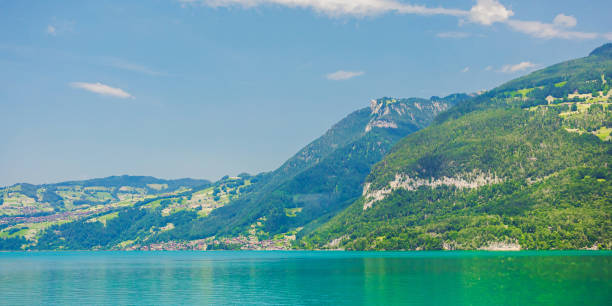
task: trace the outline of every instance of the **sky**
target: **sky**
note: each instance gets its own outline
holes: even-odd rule
[[[28,182],[37,184],[127,174],[171,178],[190,177],[217,180],[220,176],[271,171],[352,111],[368,106],[370,99],[382,97],[427,97],[490,89],[512,79],[548,65],[583,56],[604,43],[612,41],[612,1],[590,0],[586,6],[582,1],[464,0],[447,1],[425,0],[213,0],[101,1],[0,1],[0,185]]]

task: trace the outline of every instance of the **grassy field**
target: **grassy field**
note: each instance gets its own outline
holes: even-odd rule
[[[113,212],[102,216],[90,219],[88,219],[92,222],[100,222],[104,224],[106,226],[107,221],[114,219],[118,217],[118,212]]]
[[[602,127],[598,130],[593,133],[603,141],[607,141],[611,140],[611,138],[612,128],[608,127]]]
[[[285,213],[287,217],[297,217],[297,214],[301,212],[304,209],[301,207],[297,207],[299,208],[285,208]]]

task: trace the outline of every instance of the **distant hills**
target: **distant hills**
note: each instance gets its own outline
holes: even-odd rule
[[[162,180],[149,177],[118,177],[38,186],[21,184],[0,189],[0,249],[290,249],[411,250],[442,249],[612,249],[612,143],[610,134],[612,130],[612,43],[596,49],[587,57],[560,63],[516,79],[479,95],[454,94],[443,98],[383,98],[371,101],[371,105],[348,115],[274,171],[253,176],[245,174],[213,183],[201,180]]]
[[[160,179],[148,176],[132,176],[125,175],[77,181],[73,181],[51,184],[34,185],[25,183],[16,184],[9,187],[0,188],[0,204],[0,215],[19,215],[69,210],[79,206],[87,206],[117,202],[128,199],[138,198],[163,193],[170,193],[190,188],[210,185],[210,181],[185,178],[186,179],[168,180]]]

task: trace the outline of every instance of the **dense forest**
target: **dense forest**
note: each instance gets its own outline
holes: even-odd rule
[[[570,249],[590,247],[610,248],[612,228],[612,172],[608,165],[612,164],[612,145],[591,134],[570,133],[564,130],[559,116],[550,113],[534,114],[510,109],[475,113],[420,132],[406,139],[382,162],[375,167],[368,179],[376,186],[384,187],[384,182],[395,177],[393,169],[414,178],[425,177],[429,180],[458,177],[475,169],[504,179],[497,183],[474,188],[462,188],[449,184],[436,187],[420,186],[414,190],[398,189],[364,211],[364,197],[312,234],[304,238],[302,247],[322,247],[334,239],[342,238],[346,249],[472,249],[486,247],[491,241],[515,243],[526,249]]]

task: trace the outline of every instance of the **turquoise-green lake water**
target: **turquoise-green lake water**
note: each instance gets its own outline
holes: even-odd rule
[[[426,304],[449,305],[612,305],[612,252],[355,252],[282,252],[230,251],[226,252],[10,252],[0,253],[0,304],[19,305],[39,305],[68,304],[88,305],[221,304],[274,304],[421,305]]]

